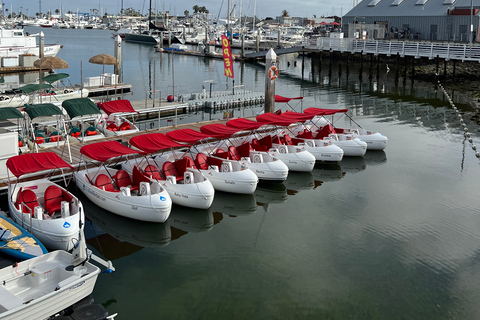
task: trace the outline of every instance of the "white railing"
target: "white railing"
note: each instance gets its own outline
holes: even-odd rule
[[[304,40],[303,45],[305,49],[335,51],[370,54],[380,55],[379,54],[390,56],[390,55],[411,56],[418,58],[425,57],[432,59],[437,57],[448,60],[452,59],[466,61],[480,61],[480,45],[442,43],[440,42],[425,42],[376,40],[357,40],[348,38],[342,39],[335,39],[320,37],[315,39],[308,39]]]

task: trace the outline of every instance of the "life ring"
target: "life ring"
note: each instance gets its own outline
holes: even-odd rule
[[[278,149],[279,153],[284,154],[288,153],[287,147],[284,145],[282,145],[278,147]]]
[[[278,68],[276,66],[272,66],[271,68],[270,66],[269,72],[268,74],[270,79],[273,80],[277,78],[279,73]]]

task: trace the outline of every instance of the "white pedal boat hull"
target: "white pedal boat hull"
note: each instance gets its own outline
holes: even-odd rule
[[[274,145],[274,148],[270,149],[268,153],[273,157],[280,159],[287,166],[289,171],[304,172],[310,172],[314,168],[316,160],[315,156],[304,148],[299,146],[283,145]]]

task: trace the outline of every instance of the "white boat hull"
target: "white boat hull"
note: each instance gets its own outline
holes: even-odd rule
[[[25,54],[38,56],[39,52],[39,46],[25,47],[17,47],[13,46],[9,48],[0,48],[0,58],[5,57],[18,57]],[[44,57],[52,56],[52,57],[57,55],[62,46],[58,44],[52,45],[44,45]]]
[[[75,173],[75,179],[77,187],[94,203],[98,206],[113,213],[129,218],[143,221],[163,223],[167,220],[171,210],[172,201],[166,190],[156,182],[151,183],[151,194],[137,195],[128,195],[127,191],[112,192],[106,191],[91,184],[86,177],[87,171],[83,170]],[[116,171],[112,169],[109,174],[113,176]],[[107,170],[101,170],[97,173],[105,173]]]
[[[0,97],[0,108],[5,107],[13,107],[15,108],[21,106],[28,103],[30,98],[26,95],[19,95],[9,96],[3,95],[1,96]]]
[[[274,148],[270,149],[268,153],[273,157],[277,158],[284,162],[288,168],[289,171],[304,172],[310,172],[314,168],[316,160],[315,156],[304,148],[303,147],[287,145],[274,145]]]
[[[44,193],[48,186],[55,185],[64,190],[66,190],[46,179],[41,179],[30,182],[18,183],[14,189],[14,185],[10,185],[8,191],[8,200],[10,212],[12,219],[36,237],[50,250],[63,250],[68,251],[73,249],[74,239],[78,239],[79,229],[79,220],[85,221],[82,204],[74,195],[69,207],[70,215],[65,217],[55,216],[51,218],[38,219],[34,217],[29,213],[23,213],[21,209],[17,208],[15,204],[20,188],[28,188],[36,193],[40,206],[44,208]]]
[[[285,181],[288,175],[288,167],[284,162],[277,158],[272,157],[268,154],[263,154],[260,152],[252,151],[249,158],[243,158],[239,162],[240,164],[245,166],[251,170],[257,175],[258,179],[267,182],[281,182]]]
[[[344,151],[344,156],[357,156],[361,157],[365,155],[367,148],[367,143],[366,143],[358,138],[352,137],[354,138],[352,138],[348,140],[347,139],[343,140],[334,140],[333,143],[339,147]]]
[[[80,90],[72,90],[67,88],[60,90],[53,88],[52,90],[56,92],[55,94],[35,94],[31,96],[29,103],[31,104],[35,104],[52,103],[61,102],[65,100],[77,98],[84,98],[88,97],[89,91],[88,89],[84,88]],[[65,93],[66,90],[69,93]]]
[[[71,263],[71,254],[64,251],[54,251],[35,258],[19,262],[17,266],[13,265],[0,269],[0,318],[4,320],[35,319],[45,319],[74,304],[92,293],[99,273],[100,269],[87,261],[83,266],[70,269]]]
[[[372,132],[374,133],[361,134],[356,136],[367,144],[367,149],[370,150],[383,150],[387,147],[388,138],[382,134],[378,132]]]

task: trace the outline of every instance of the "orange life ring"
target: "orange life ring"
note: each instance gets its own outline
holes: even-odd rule
[[[272,66],[269,70],[269,73],[268,74],[270,79],[273,80],[277,78],[279,73],[278,68],[276,66]]]

